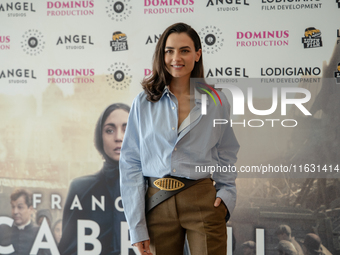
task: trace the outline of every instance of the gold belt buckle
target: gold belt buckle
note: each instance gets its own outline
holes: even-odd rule
[[[176,179],[170,178],[161,178],[156,180],[155,180],[153,184],[158,188],[161,190],[172,191],[180,189],[185,186],[182,182]]]

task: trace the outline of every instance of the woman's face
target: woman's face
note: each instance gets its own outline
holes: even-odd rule
[[[201,55],[201,48],[196,53],[193,40],[185,33],[173,33],[168,36],[165,47],[165,51],[164,58],[166,67],[168,71],[172,76],[174,78],[185,78],[189,79],[192,71],[194,67],[195,62],[198,61]]]
[[[62,236],[62,222],[60,221],[55,227],[53,233],[55,239],[57,243],[58,245]]]
[[[105,121],[103,126],[102,135],[104,151],[110,158],[116,161],[119,161],[121,147],[125,132],[125,130],[128,118],[128,114],[125,110],[117,109],[110,113],[110,114]]]

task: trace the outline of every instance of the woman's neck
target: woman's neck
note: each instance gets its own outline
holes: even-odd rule
[[[187,79],[183,79],[173,78],[172,79],[169,86],[171,92],[176,96],[189,95],[190,93],[190,80],[186,78]]]

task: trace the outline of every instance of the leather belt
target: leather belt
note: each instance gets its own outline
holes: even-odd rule
[[[184,178],[176,177],[170,176],[172,177],[157,178],[151,177],[147,177],[149,187],[157,188],[160,190],[149,198],[146,197],[145,211],[148,212],[159,204],[163,202],[171,197],[176,194],[196,184],[201,181],[205,180],[206,179],[192,180]]]

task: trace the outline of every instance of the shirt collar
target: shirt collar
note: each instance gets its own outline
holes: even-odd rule
[[[202,98],[202,93],[199,92],[198,89],[195,89],[194,92],[195,103],[197,103],[201,104]],[[206,104],[209,105],[209,100],[207,97]],[[206,95],[208,96],[207,93]]]
[[[15,226],[20,230],[24,230],[26,226],[28,226],[31,222],[31,220],[29,220],[25,225]]]
[[[172,94],[170,95],[174,95],[171,91],[169,85],[165,85],[164,89],[165,93]]]
[[[163,91],[163,95],[162,93],[161,99],[164,95],[168,95],[168,97],[171,92],[169,89],[169,86],[167,85],[165,85]]]
[[[163,88],[163,93],[161,97],[161,98],[165,95],[166,95],[170,96],[170,94],[173,95],[175,95],[170,91],[169,86],[170,85],[165,85],[164,90]],[[201,103],[201,93],[199,93],[197,89],[195,89],[194,94],[195,102]],[[209,100],[207,100],[207,104],[209,104]]]

